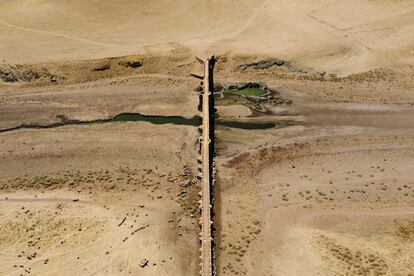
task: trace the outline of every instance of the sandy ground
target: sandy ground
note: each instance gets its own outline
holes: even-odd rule
[[[413,108],[407,107],[372,104],[336,103],[291,91],[282,94],[294,102],[292,106],[285,108],[286,116],[293,112],[302,122],[298,125],[276,130],[258,131],[241,131],[222,129],[217,132],[221,143],[219,147],[220,203],[220,235],[218,239],[220,245],[219,270],[222,274],[261,275],[409,275],[413,273],[413,257],[414,187],[412,165],[414,155]]]
[[[0,35],[2,43],[0,47],[0,60],[10,63],[32,63],[62,60],[81,60],[134,54],[165,53],[179,45],[190,48],[199,55],[211,51],[220,54],[231,52],[247,55],[269,55],[295,60],[319,69],[330,69],[343,73],[368,70],[378,66],[396,66],[413,63],[413,3],[409,0],[349,0],[345,1],[313,0],[276,1],[262,0],[223,1],[165,0],[154,2],[142,1],[119,1],[115,4],[110,1],[83,1],[79,0],[58,4],[53,1],[36,0],[10,1],[2,0],[0,4],[2,8],[0,12]]]
[[[63,115],[67,119],[86,121],[111,118],[121,113],[141,113],[147,115],[155,115],[192,117],[197,112],[198,98],[196,92],[192,91],[197,83],[193,81],[178,86],[170,83],[161,87],[158,83],[159,77],[152,77],[148,84],[131,80],[132,84],[113,85],[99,84],[75,85],[67,87],[29,88],[23,89],[16,93],[14,90],[4,91],[0,102],[0,116],[8,119],[0,121],[0,129],[7,129],[25,123],[35,123],[45,125],[61,121],[58,115]]]
[[[148,123],[139,122],[86,126],[69,126],[46,130],[21,130],[1,134],[1,177],[0,222],[1,256],[0,275],[18,275],[30,273],[36,275],[95,275],[137,274],[144,275],[167,275],[171,273],[179,275],[194,275],[197,271],[197,236],[196,205],[198,187],[195,183],[183,188],[180,183],[193,179],[196,141],[196,130],[192,127],[153,126]],[[138,263],[143,259],[149,260],[147,267],[141,268]],[[187,175],[180,174],[186,166],[189,170]]]
[[[240,59],[234,56],[222,56],[217,71],[217,81],[224,83],[255,80],[266,82],[275,93],[292,101],[291,105],[266,105],[268,112],[260,115],[243,105],[216,106],[221,118],[248,121],[289,121],[293,123],[280,128],[261,130],[245,130],[217,127],[217,181],[215,214],[218,273],[229,275],[379,275],[412,274],[413,230],[413,195],[412,168],[414,133],[413,98],[409,73],[394,76],[390,82],[370,76],[357,81],[347,77],[338,81],[329,79],[321,80],[276,68],[260,71],[236,72],[233,66],[252,59]],[[2,274],[15,275],[32,273],[36,275],[72,274],[89,275],[99,274],[194,275],[198,273],[197,181],[192,182],[196,173],[197,145],[197,128],[189,126],[155,125],[144,122],[119,122],[105,124],[75,125],[46,129],[21,129],[0,133],[1,156],[0,161]],[[186,53],[176,61],[160,58],[167,66],[155,73],[158,62],[152,62],[133,72],[122,70],[93,76],[90,80],[83,79],[58,63],[49,64],[67,78],[56,84],[41,81],[10,83],[3,83],[0,106],[1,130],[25,124],[48,124],[58,122],[63,118],[81,120],[105,119],[124,112],[191,117],[198,113],[197,81],[188,78],[188,73],[198,71],[194,62],[180,68],[181,62],[191,56]],[[96,66],[97,61],[74,62],[86,74]],[[142,258],[149,261],[145,268],[138,266]],[[179,176],[188,166],[190,175]]]

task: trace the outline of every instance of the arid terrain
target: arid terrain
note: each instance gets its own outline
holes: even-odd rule
[[[215,148],[216,182],[214,193],[214,239],[216,247],[216,269],[218,275],[414,275],[414,32],[414,4],[411,0],[287,1],[253,0],[231,1],[66,1],[34,0],[0,1],[0,275],[197,275],[199,271],[199,193],[201,183],[197,177],[199,105],[199,83],[190,73],[202,74],[195,57],[214,54],[217,59],[215,70],[217,119]]]

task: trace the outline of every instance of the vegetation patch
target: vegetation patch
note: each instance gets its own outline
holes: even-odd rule
[[[266,112],[266,105],[292,104],[292,102],[281,97],[277,91],[270,90],[265,83],[257,82],[246,82],[242,83],[236,83],[221,85],[223,84],[216,84],[213,91],[220,92],[217,94],[221,94],[221,97],[217,97],[217,101],[218,105],[242,105],[246,106],[255,111],[260,112]],[[202,91],[202,87],[198,87],[195,91]]]

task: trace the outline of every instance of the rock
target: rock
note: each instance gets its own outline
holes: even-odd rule
[[[0,79],[4,81],[5,82],[16,82],[18,81],[17,77],[13,74],[11,70],[7,68],[0,68]]]
[[[286,61],[278,59],[268,59],[260,61],[255,65],[255,69],[266,69],[273,66],[278,65],[276,66],[281,66],[287,63]]]
[[[177,197],[183,196],[187,194],[187,192],[185,191],[179,191],[181,192],[177,193]]]
[[[192,183],[191,180],[184,180],[184,181],[180,183],[180,186],[185,188],[191,186]]]
[[[250,68],[257,70],[267,69],[271,67],[276,66],[280,67],[283,66],[287,68],[290,72],[295,72],[306,73],[308,72],[304,69],[295,65],[288,61],[276,58],[270,58],[268,59],[262,60],[257,62],[244,64],[241,64],[236,67],[236,69],[242,71],[247,69]]]
[[[181,172],[180,171],[179,176],[183,176],[181,177],[188,176],[190,173],[190,171],[186,165]]]
[[[272,90],[270,90],[266,84],[261,82],[245,82],[243,83],[235,83],[223,85],[223,90],[241,90],[247,88],[258,88],[264,90],[265,92],[264,94],[257,96],[240,96],[244,98],[244,99],[257,106],[262,106],[266,104],[286,104],[288,105],[292,103],[292,101],[285,99],[281,97],[279,92]]]
[[[33,80],[41,78],[44,75],[39,72],[35,71],[31,69],[26,69],[21,72],[19,72],[19,78],[24,81],[29,82]]]
[[[28,82],[42,78],[47,77],[52,80],[53,79],[57,80],[57,76],[52,74],[45,68],[37,68],[32,66],[24,65],[4,65],[0,67],[0,80],[6,82],[13,82],[24,81]]]
[[[128,67],[137,68],[142,66],[143,64],[142,62],[136,61],[128,61],[127,64]]]
[[[100,65],[95,68],[94,67],[94,71],[105,71],[109,69],[110,69],[110,65],[106,63],[107,64],[104,64]]]
[[[241,83],[232,83],[225,85],[221,86],[223,87],[222,90],[241,90],[247,88],[258,88],[267,91],[269,90],[266,84],[261,82],[243,82]]]
[[[269,68],[273,66],[280,66],[285,65],[286,67],[289,63],[290,62],[281,59],[275,58],[268,58],[270,59],[260,60],[262,61],[246,64],[241,64],[236,67],[237,70],[245,70],[248,68],[252,68],[258,70],[265,69]]]
[[[148,261],[149,262],[147,259],[143,259],[139,262],[139,266],[142,268],[143,268],[148,265]]]
[[[241,64],[237,66],[236,69],[236,70],[240,70],[241,71],[245,70],[250,66],[247,64]]]
[[[130,61],[120,61],[118,64],[122,66],[126,67],[135,68],[133,69],[143,66],[143,63],[139,61],[134,61],[128,60]]]

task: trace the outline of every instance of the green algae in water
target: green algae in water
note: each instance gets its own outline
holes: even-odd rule
[[[202,124],[202,118],[198,116],[195,116],[191,118],[186,118],[178,116],[155,116],[145,115],[134,113],[124,113],[114,117],[114,118],[109,121],[114,122],[121,122],[126,121],[130,122],[141,121],[149,122],[153,124],[166,124],[183,125],[198,126]]]
[[[261,129],[280,128],[285,126],[289,124],[289,123],[285,121],[275,122],[250,122],[232,121],[220,120],[216,120],[216,125],[221,126],[233,128],[244,129],[250,130]]]
[[[191,118],[187,118],[176,116],[153,116],[145,115],[134,113],[123,113],[113,118],[108,122],[126,122],[143,121],[159,125],[164,124],[185,125],[194,126],[198,126],[202,125],[202,118],[199,116],[195,116]],[[232,128],[249,129],[253,130],[256,129],[266,129],[278,127],[283,127],[285,124],[285,122],[252,122],[230,121],[217,119],[215,121],[216,125],[228,127]]]
[[[196,126],[200,126],[202,123],[202,118],[199,116],[195,116],[191,118],[187,118],[176,116],[152,116],[133,113],[123,113],[113,118],[108,122],[126,122],[143,121],[158,125],[163,124],[185,125]],[[279,127],[283,126],[285,124],[274,122],[244,122],[236,121],[216,120],[216,125],[228,127],[232,128],[249,129],[265,129]]]
[[[123,113],[109,119],[105,119],[89,121],[70,120],[66,120],[63,122],[59,122],[47,125],[27,124],[23,124],[16,127],[5,129],[0,129],[0,133],[22,129],[47,129],[69,125],[86,125],[103,124],[117,122],[132,122],[143,121],[158,125],[166,124],[183,125],[198,127],[202,125],[202,118],[199,116],[188,118],[177,116],[156,116],[144,115],[137,113]],[[219,119],[215,119],[215,125],[224,127],[244,129],[250,130],[259,129],[280,128],[285,126],[295,124],[287,121],[263,122],[250,122],[234,121]]]
[[[11,131],[23,128],[32,129],[45,129],[58,127],[62,127],[68,125],[87,125],[104,124],[118,122],[136,122],[140,121],[147,122],[158,125],[166,124],[183,125],[198,127],[202,125],[202,118],[199,116],[188,118],[177,116],[154,116],[144,115],[137,113],[122,113],[110,119],[105,119],[90,121],[66,120],[68,121],[55,123],[48,125],[36,125],[30,124],[26,125],[22,125],[8,129],[0,130],[0,134],[2,132]],[[252,122],[230,121],[216,118],[215,123],[217,126],[221,126],[233,128],[248,129],[265,129],[285,126],[286,122],[282,121],[276,122]]]

